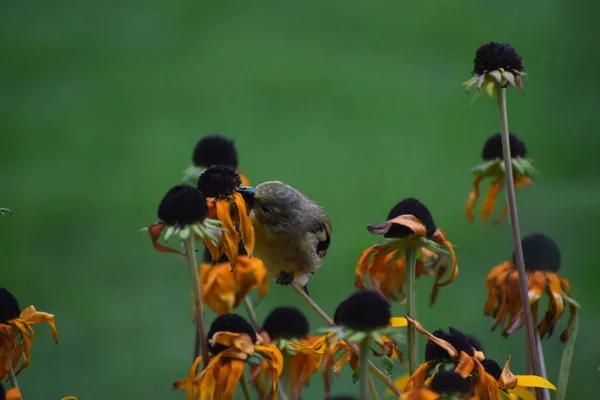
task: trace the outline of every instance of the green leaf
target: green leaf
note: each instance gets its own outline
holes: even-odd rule
[[[577,320],[580,319],[576,316],[575,318],[573,332],[568,340],[563,352],[559,374],[557,388],[557,393],[556,400],[564,400],[566,395],[567,386],[569,377],[574,349],[579,327],[578,326],[579,321]]]
[[[360,377],[360,367],[359,367],[353,372],[352,376],[352,380],[353,384],[354,384],[359,381]]]
[[[394,368],[394,364],[393,360],[389,357],[384,355],[381,359],[382,363],[382,367],[384,371],[385,374],[389,377],[391,376]]]
[[[364,340],[367,336],[367,333],[365,332],[357,332],[350,335],[349,340],[353,342],[360,342]]]
[[[246,363],[257,366],[260,365],[261,361],[261,357],[260,357],[255,354],[246,359]]]

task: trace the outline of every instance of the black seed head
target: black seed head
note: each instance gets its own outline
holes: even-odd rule
[[[236,169],[238,165],[238,158],[236,149],[233,140],[231,140],[219,135],[209,135],[198,141],[194,149],[192,159],[194,165],[200,167],[208,168],[215,165],[225,165]]]
[[[525,269],[529,272],[539,271],[556,272],[559,270],[561,263],[561,254],[558,245],[549,237],[540,233],[532,234],[522,239],[522,243],[525,266]],[[514,252],[513,253],[513,262],[516,262]]]
[[[214,166],[206,170],[198,179],[198,188],[206,197],[213,198],[217,197],[222,198],[232,194],[236,188],[242,184],[238,173],[232,167],[222,166]]]
[[[303,313],[298,309],[294,307],[277,307],[266,318],[263,325],[263,329],[268,333],[271,340],[286,339],[303,338],[307,336],[309,332],[309,322]]]
[[[473,347],[478,351],[483,351],[483,348],[480,342],[473,336],[467,335],[450,326],[448,334],[441,329],[433,332],[433,335],[450,343],[459,353],[462,351],[472,356],[474,355]],[[425,350],[425,357],[426,361],[447,361],[451,360],[447,351],[431,341],[428,341]]]
[[[216,332],[223,332],[244,333],[250,336],[253,342],[256,343],[257,335],[251,324],[242,317],[236,314],[224,314],[217,317],[212,323],[206,338],[210,341]],[[225,350],[225,346],[218,344],[208,346],[212,354],[216,355]]]
[[[439,394],[471,394],[471,383],[470,379],[465,379],[459,374],[453,371],[441,371],[434,376],[430,384],[430,389]]]
[[[519,56],[513,47],[508,44],[502,43],[490,42],[478,48],[474,61],[474,68],[473,73],[479,75],[501,68],[505,70],[512,70],[520,72],[525,68],[522,62],[522,57]]]
[[[388,221],[401,215],[408,214],[412,215],[419,219],[426,226],[427,232],[427,236],[430,237],[434,234],[437,229],[432,216],[427,207],[415,198],[407,198],[396,204],[390,211],[387,218]],[[409,228],[394,224],[384,236],[388,238],[400,238],[408,236],[413,233]]]
[[[503,159],[503,150],[501,134],[497,133],[488,138],[484,145],[482,152],[482,158],[484,161],[488,161],[496,159]],[[524,159],[527,155],[525,143],[519,139],[515,134],[509,133],[509,141],[511,156],[515,158],[519,157]]]
[[[486,360],[481,361],[482,365],[483,365],[486,372],[497,380],[499,379],[502,373],[502,369],[498,363],[493,360],[489,359],[484,359]]]
[[[158,218],[162,221],[171,226],[181,226],[196,223],[205,219],[208,213],[208,208],[205,197],[194,187],[187,185],[177,185],[170,189],[165,195],[161,201],[158,208]]]
[[[3,288],[0,288],[0,323],[5,324],[10,320],[19,317],[21,310],[19,306],[18,302],[14,296],[7,290]]]
[[[334,315],[334,321],[336,325],[344,326],[355,331],[370,331],[387,326],[391,317],[391,307],[387,300],[378,292],[371,290],[359,290],[351,295],[339,304]]]

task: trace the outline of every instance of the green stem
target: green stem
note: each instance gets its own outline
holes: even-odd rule
[[[291,379],[291,355],[285,349],[282,353],[283,357],[283,375],[280,381],[281,384],[286,397],[293,398],[292,384]]]
[[[14,388],[20,391],[13,365],[13,361],[12,356],[9,361],[9,378],[12,388]]]
[[[245,400],[252,400],[252,398],[248,384],[247,380],[246,380],[245,376],[242,376],[240,380],[240,386],[241,386],[244,397]]]
[[[298,285],[294,282],[291,286],[322,319],[330,326],[335,326],[334,322]],[[368,361],[369,368],[394,394],[398,396],[402,394],[401,390],[394,384],[384,372],[379,369],[370,361]],[[349,347],[354,354],[360,354],[359,348],[353,343],[347,339],[343,340]]]
[[[261,328],[259,323],[258,322],[257,316],[253,305],[251,300],[249,296],[245,296],[244,299],[244,304],[249,317],[252,324],[256,332],[259,332]]]
[[[534,374],[546,378],[543,374],[544,368],[542,368],[543,359],[538,348],[536,336],[536,330],[534,325],[529,301],[528,290],[527,273],[525,267],[519,224],[516,196],[515,190],[511,155],[510,148],[510,138],[508,125],[506,91],[506,87],[499,87],[498,104],[501,127],[501,133],[503,149],[503,155],[505,170],[505,183],[507,191],[507,198],[510,221],[513,239],[513,245],[515,256],[515,262],[519,277],[519,290],[523,315],[525,324],[529,356]],[[536,391],[538,399],[545,400],[550,399],[548,390],[538,389]]]
[[[197,345],[200,342],[203,364],[203,368],[208,365],[209,359],[209,355],[208,344],[205,331],[203,309],[202,298],[198,272],[198,265],[196,259],[194,241],[194,236],[190,235],[184,242],[190,275],[194,309],[195,309],[196,337],[196,346],[194,346],[194,360],[198,357],[200,352]]]
[[[369,386],[371,394],[371,399],[374,400],[379,400],[379,398],[376,387],[374,381],[370,375],[369,376]]]
[[[406,262],[407,301],[407,315],[414,320],[417,320],[416,303],[416,248],[408,247],[405,254]],[[417,353],[418,347],[416,330],[413,324],[409,324],[407,335],[408,358],[409,374],[411,375],[416,371],[418,362],[418,355]]]
[[[360,386],[360,400],[368,400],[369,385],[368,382],[369,378],[368,359],[370,337],[370,333],[367,333],[367,336],[360,342],[359,365],[359,370],[360,376],[359,380]]]

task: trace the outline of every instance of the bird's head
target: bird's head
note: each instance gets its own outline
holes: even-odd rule
[[[284,225],[289,222],[290,223],[296,218],[298,213],[301,213],[303,197],[299,192],[292,187],[280,181],[270,181],[259,184],[256,188],[244,187],[240,187],[236,189],[244,198],[247,203],[252,207],[255,217],[261,221],[273,224]]]

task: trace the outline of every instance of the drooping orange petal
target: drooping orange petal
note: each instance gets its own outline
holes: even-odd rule
[[[477,399],[484,400],[500,400],[500,389],[498,384],[494,377],[487,373],[481,362],[475,359],[475,365],[476,373],[472,376],[473,383],[474,394],[478,397],[474,397]]]
[[[244,243],[244,247],[248,255],[248,256],[252,256],[252,252],[255,244],[255,238],[254,229],[247,210],[246,204],[241,194],[235,191],[232,196],[235,204],[237,206],[238,212],[239,225],[242,238]]]
[[[481,208],[482,219],[484,226],[487,221],[492,213],[496,205],[498,195],[502,187],[501,182],[495,180],[491,185],[488,191]]]
[[[408,380],[404,388],[404,391],[408,391],[414,387],[419,387],[424,385],[426,379],[429,373],[431,368],[435,367],[435,362],[432,361],[428,361],[418,367],[416,371],[413,374]]]
[[[381,249],[378,247],[372,246],[363,251],[360,256],[355,270],[355,287],[357,288],[366,289],[367,287],[365,280],[365,276],[369,273],[370,268],[372,264],[370,260],[372,255],[377,254]]]
[[[519,188],[529,186],[533,181],[530,177],[523,175],[514,180],[515,188]]]
[[[410,318],[409,316],[405,315],[405,317],[409,324],[413,325],[418,332],[422,334],[430,340],[435,344],[439,346],[448,352],[449,356],[454,359],[458,357],[458,353],[456,349],[448,342],[442,339],[435,336],[423,328],[421,324],[417,321]]]
[[[234,267],[237,260],[238,254],[239,235],[233,224],[231,216],[231,206],[228,199],[224,199],[214,198],[216,199],[208,198],[209,203],[214,202],[217,216],[216,218],[222,222],[222,226],[228,231],[222,232],[221,241],[221,248],[231,262],[232,268]]]
[[[245,364],[243,361],[235,360],[231,360],[230,365],[230,371],[227,371],[227,375],[225,375],[225,380],[224,391],[219,399],[228,400],[233,400],[236,389],[240,379],[244,379],[242,377],[244,370]]]
[[[178,254],[186,256],[184,252],[168,246],[162,245],[157,241],[165,227],[165,224],[161,222],[149,226],[148,229],[149,234],[153,247],[159,252],[169,252]]]
[[[491,269],[486,278],[486,284],[488,291],[488,295],[484,309],[484,315],[489,316],[496,312],[500,304],[500,298],[499,289],[496,284],[498,280],[504,281],[504,278],[509,271],[515,268],[512,262],[507,261]]]
[[[548,311],[539,326],[540,336],[544,337],[547,334],[551,334],[564,311],[565,307],[565,301],[563,297],[563,293],[561,281],[557,274],[549,272],[545,272],[544,275],[548,283],[546,291],[550,299]]]
[[[479,186],[481,181],[483,177],[482,175],[477,175],[474,180],[473,188],[468,197],[466,204],[465,211],[466,219],[471,223],[474,219],[474,207],[477,200],[479,196]]]
[[[51,314],[37,311],[33,305],[31,305],[24,309],[19,317],[29,324],[36,324],[46,322],[50,325],[53,338],[56,344],[58,341],[58,335],[55,324],[55,316]]]
[[[256,258],[250,258],[246,256],[239,256],[235,270],[233,273],[237,287],[235,297],[235,302],[234,307],[237,307],[247,294],[254,288],[258,287],[260,299],[264,297],[268,291],[268,283],[269,279],[265,268],[261,260]]]
[[[506,216],[508,212],[508,208],[507,204],[505,204],[502,209],[500,214],[499,215],[493,222],[494,225],[498,225]]]
[[[473,358],[463,351],[461,351],[457,366],[454,371],[459,374],[465,379],[469,377],[474,368],[475,364]]]
[[[201,264],[200,269],[200,278],[199,276],[203,302],[210,307],[213,311],[219,315],[230,313],[232,312],[236,301],[236,284],[235,275],[230,270],[230,262],[225,262],[214,265],[208,264]]]
[[[412,237],[425,237],[427,232],[426,226],[416,217],[410,214],[405,214],[394,218],[381,224],[371,224],[366,227],[371,233],[376,234],[383,234],[387,233],[394,224],[403,226],[409,229],[413,232]]]
[[[577,311],[577,307],[573,304],[570,301],[568,305],[569,309],[569,319],[565,328],[563,332],[561,333],[560,338],[563,342],[567,341],[570,335],[571,328],[575,320]],[[566,292],[568,296],[573,297],[570,289],[570,285],[569,281],[565,278],[559,278],[563,286],[564,291]]]
[[[447,240],[445,235],[441,229],[437,229],[432,238],[437,243],[446,247],[450,253],[451,259],[451,271],[449,275],[444,281],[434,284],[439,287],[445,286],[449,284],[455,280],[458,276],[459,271],[458,269],[455,252],[454,251],[453,246],[450,241]]]

